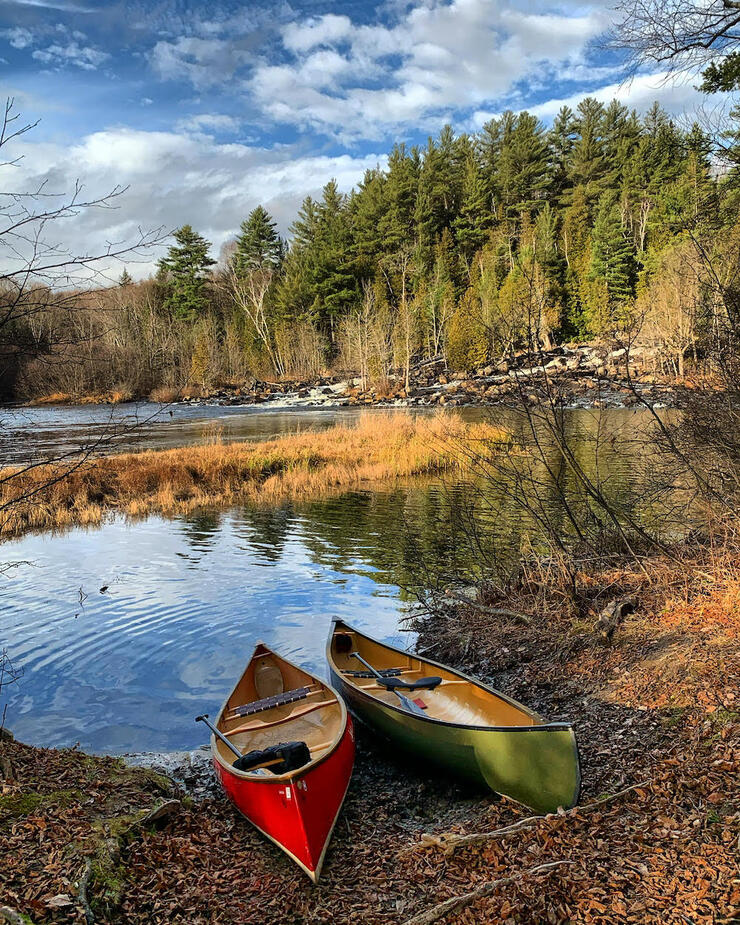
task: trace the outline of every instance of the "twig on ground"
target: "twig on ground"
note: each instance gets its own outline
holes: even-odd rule
[[[516,621],[525,625],[531,625],[531,620],[527,615],[504,608],[496,608],[483,605],[469,599],[463,595],[459,595],[453,592],[448,591],[445,595],[446,598],[465,604],[478,611],[487,615],[505,617]]]
[[[86,925],[95,925],[95,918],[87,898],[87,889],[92,872],[92,862],[90,858],[86,858],[85,870],[79,882],[78,898],[84,912]]]
[[[452,897],[406,921],[403,925],[431,925],[449,913],[491,894],[501,887],[517,881],[523,877],[537,874],[564,865],[572,865],[574,861],[564,860],[558,860],[527,869],[511,876],[492,881],[485,882],[470,892]]]
[[[459,835],[452,833],[443,833],[439,835],[428,833],[423,834],[420,842],[404,850],[401,854],[407,854],[422,848],[443,848],[446,854],[452,854],[456,848],[487,841],[498,838],[505,838],[511,835],[536,828],[541,821],[551,818],[561,817],[568,814],[564,811],[552,814],[533,816],[522,819],[508,826],[488,832]],[[601,798],[590,803],[574,807],[569,812],[585,812],[618,798],[631,791],[648,785],[650,781],[643,781],[608,796]]]

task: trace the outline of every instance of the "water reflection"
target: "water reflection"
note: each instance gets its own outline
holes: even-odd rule
[[[0,587],[0,642],[26,672],[18,688],[10,691],[8,724],[22,740],[46,745],[70,745],[77,741],[85,748],[107,752],[194,747],[203,737],[191,719],[200,711],[215,711],[259,638],[287,656],[323,673],[323,646],[331,617],[337,615],[399,645],[410,642],[398,629],[406,587],[443,582],[453,575],[476,575],[482,562],[520,549],[537,536],[537,524],[512,502],[501,485],[462,480],[443,483],[435,479],[270,508],[248,505],[226,511],[205,510],[170,520],[156,517],[131,523],[116,520],[97,529],[77,529],[58,535],[29,536],[2,547],[3,560],[26,560]],[[569,420],[580,462],[600,475],[604,488],[624,506],[642,506],[647,517],[654,502],[647,491],[649,462],[639,439],[646,420],[629,411],[602,416],[574,415]],[[560,454],[552,451],[541,481],[543,511],[565,533],[570,527],[561,502],[561,488],[572,506],[585,505],[584,493]]]

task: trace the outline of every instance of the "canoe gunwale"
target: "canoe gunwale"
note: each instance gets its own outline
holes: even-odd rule
[[[340,619],[334,617],[326,648],[326,654],[332,675],[363,699],[386,708],[406,717],[412,715],[415,721],[453,728],[460,728],[475,731],[483,731],[528,732],[573,730],[572,723],[565,721],[547,722],[538,714],[517,701],[484,683],[454,668],[398,648],[384,642],[379,643],[391,651],[406,657],[415,657],[427,664],[449,672],[499,698],[537,720],[534,725],[476,725],[469,723],[457,723],[424,715],[412,714],[401,706],[386,701],[369,693],[341,674],[341,670],[336,666],[331,653],[332,641],[336,627],[340,625],[368,639],[373,639]]]
[[[343,698],[332,685],[280,655],[261,642],[258,642],[242,674],[226,697],[217,715],[215,724],[218,729],[230,699],[255,656],[256,651],[261,648],[274,657],[297,670],[307,674],[334,696],[340,708],[340,730],[331,745],[325,750],[324,754],[312,760],[304,766],[282,774],[271,774],[270,777],[239,770],[224,762],[218,750],[216,736],[211,733],[211,751],[213,759],[225,770],[236,778],[252,783],[283,784],[297,780],[306,773],[330,758],[343,739],[347,731],[348,711]],[[289,718],[284,725],[289,725]]]

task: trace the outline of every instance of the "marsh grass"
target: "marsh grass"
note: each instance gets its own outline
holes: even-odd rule
[[[200,506],[255,499],[276,503],[285,498],[315,496],[360,485],[466,469],[469,457],[460,448],[474,441],[506,441],[505,432],[486,424],[466,424],[459,417],[441,414],[432,418],[416,418],[404,413],[387,414],[366,413],[353,425],[338,425],[322,431],[306,431],[256,443],[224,443],[215,435],[204,445],[110,456],[85,463],[63,474],[52,465],[39,467],[6,479],[12,470],[0,471],[0,537],[18,536],[26,531],[98,523],[113,512],[139,517],[150,513],[181,513]]]

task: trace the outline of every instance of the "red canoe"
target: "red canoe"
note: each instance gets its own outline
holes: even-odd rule
[[[213,734],[211,740],[215,769],[226,793],[238,809],[251,823],[291,857],[317,883],[326,850],[349,784],[355,755],[354,730],[344,702],[331,687],[259,643],[246,669],[219,713],[215,726],[246,757],[235,764],[250,768],[243,771],[234,766],[236,756]]]

